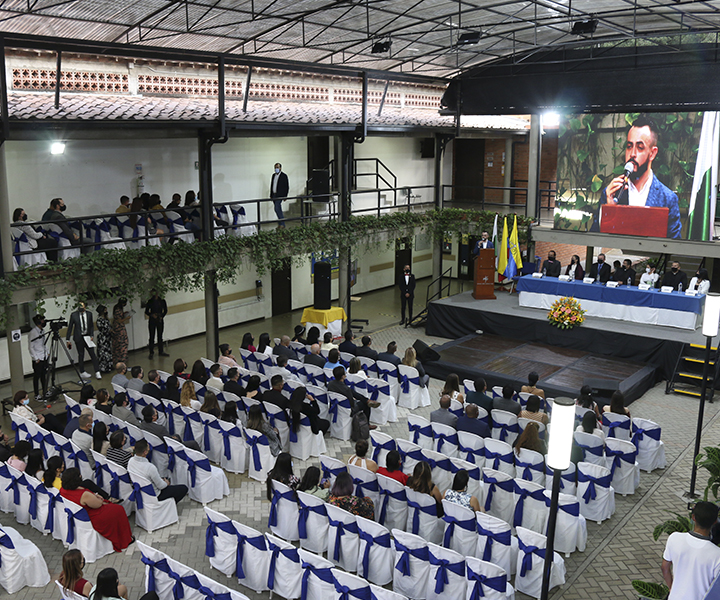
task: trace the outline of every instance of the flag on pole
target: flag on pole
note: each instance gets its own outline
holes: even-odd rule
[[[522,268],[523,267],[522,260],[519,248],[517,221],[517,214],[514,218],[513,228],[508,239],[508,254],[507,265],[504,274],[509,279],[515,277]]]
[[[492,240],[493,246],[495,253],[495,265],[497,271],[498,263],[499,250],[498,227],[498,213],[496,213],[494,221],[493,231],[492,236]]]
[[[688,239],[708,241],[713,240],[718,174],[718,136],[720,132],[720,113],[713,111],[704,112],[697,158],[694,175],[688,215]]]
[[[508,234],[507,217],[504,215],[502,237],[501,243],[499,244],[498,257],[499,259],[497,269],[499,281],[503,281],[506,277],[505,274],[508,264]]]

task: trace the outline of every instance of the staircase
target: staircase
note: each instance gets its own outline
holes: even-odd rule
[[[452,274],[452,267],[450,267],[437,278],[430,283],[427,288],[425,307],[420,313],[416,314],[406,326],[417,327],[423,326],[427,323],[428,305],[432,300],[441,298],[449,295],[450,286],[452,282],[451,276]],[[438,291],[430,296],[430,290],[434,288],[436,283],[438,283]]]
[[[676,393],[700,398],[703,374],[705,346],[701,344],[691,344],[685,343],[681,351],[672,377],[668,382],[666,388],[666,393]],[[718,360],[719,355],[717,347],[712,347],[708,377],[708,384],[709,402],[713,401],[714,392],[720,382],[719,375],[719,368],[720,364]]]

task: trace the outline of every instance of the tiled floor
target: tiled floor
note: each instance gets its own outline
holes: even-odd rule
[[[665,536],[657,542],[652,541],[653,526],[669,517],[666,511],[683,512],[686,503],[681,496],[688,489],[698,404],[694,399],[664,394],[664,383],[660,383],[631,406],[632,415],[650,418],[661,425],[669,466],[650,474],[642,473],[640,486],[632,497],[616,497],[617,513],[600,526],[588,522],[588,546],[584,553],[575,553],[566,560],[567,583],[551,593],[551,598],[567,600],[583,599],[635,598],[630,581],[635,578],[661,582],[660,565]],[[244,592],[251,598],[261,596],[242,587],[233,579],[211,570],[204,554],[204,511],[199,504],[186,500],[180,504],[180,523],[151,534],[133,527],[138,539],[228,586]],[[397,326],[399,307],[394,291],[385,290],[368,295],[355,305],[355,316],[369,318],[375,348],[382,348],[393,339],[404,349],[419,337],[429,344],[447,341],[425,336],[421,330],[409,330]],[[230,496],[209,505],[214,509],[265,532],[269,509],[264,487],[244,476],[228,474],[231,490]],[[103,559],[87,567],[86,575],[91,581],[102,568],[112,566],[118,570],[121,581],[129,587],[131,600],[141,595],[144,575],[136,548],[132,545],[127,551]],[[19,525],[8,515],[0,513],[0,524],[14,527],[43,550],[51,575],[56,576],[60,568],[63,546],[58,542],[44,537],[28,526]],[[292,315],[246,324],[222,332],[221,338],[236,347],[244,331],[252,330],[256,337],[265,330],[274,336],[291,330],[298,317]],[[720,445],[719,403],[707,404],[703,445]],[[154,360],[151,366],[166,367],[175,356],[194,357],[204,350],[204,342],[200,337],[173,343],[167,365]],[[44,589],[25,589],[13,596],[18,600],[43,600],[57,597],[56,590],[49,586]],[[328,454],[345,460],[352,452],[351,443],[327,438]],[[395,437],[406,437],[407,430],[404,425],[408,410],[398,409],[399,422],[381,429]],[[442,382],[431,379],[430,390],[433,401],[437,399]],[[300,475],[309,463],[295,460],[294,470]],[[146,355],[138,353],[133,360],[149,368]],[[416,411],[426,416],[434,406]]]

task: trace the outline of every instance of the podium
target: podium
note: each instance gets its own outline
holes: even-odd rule
[[[475,259],[474,278],[474,288],[472,294],[473,298],[478,300],[483,299],[495,299],[494,289],[495,267],[495,250],[491,248],[480,248]]]

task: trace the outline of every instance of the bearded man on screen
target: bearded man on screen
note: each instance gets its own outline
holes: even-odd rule
[[[625,150],[626,172],[613,179],[602,192],[600,204],[611,203],[623,205],[669,208],[667,231],[667,238],[679,238],[682,226],[680,220],[679,204],[677,195],[659,181],[652,171],[652,164],[658,153],[658,129],[651,119],[641,116],[635,120],[628,132]],[[599,231],[599,208],[591,231]]]

